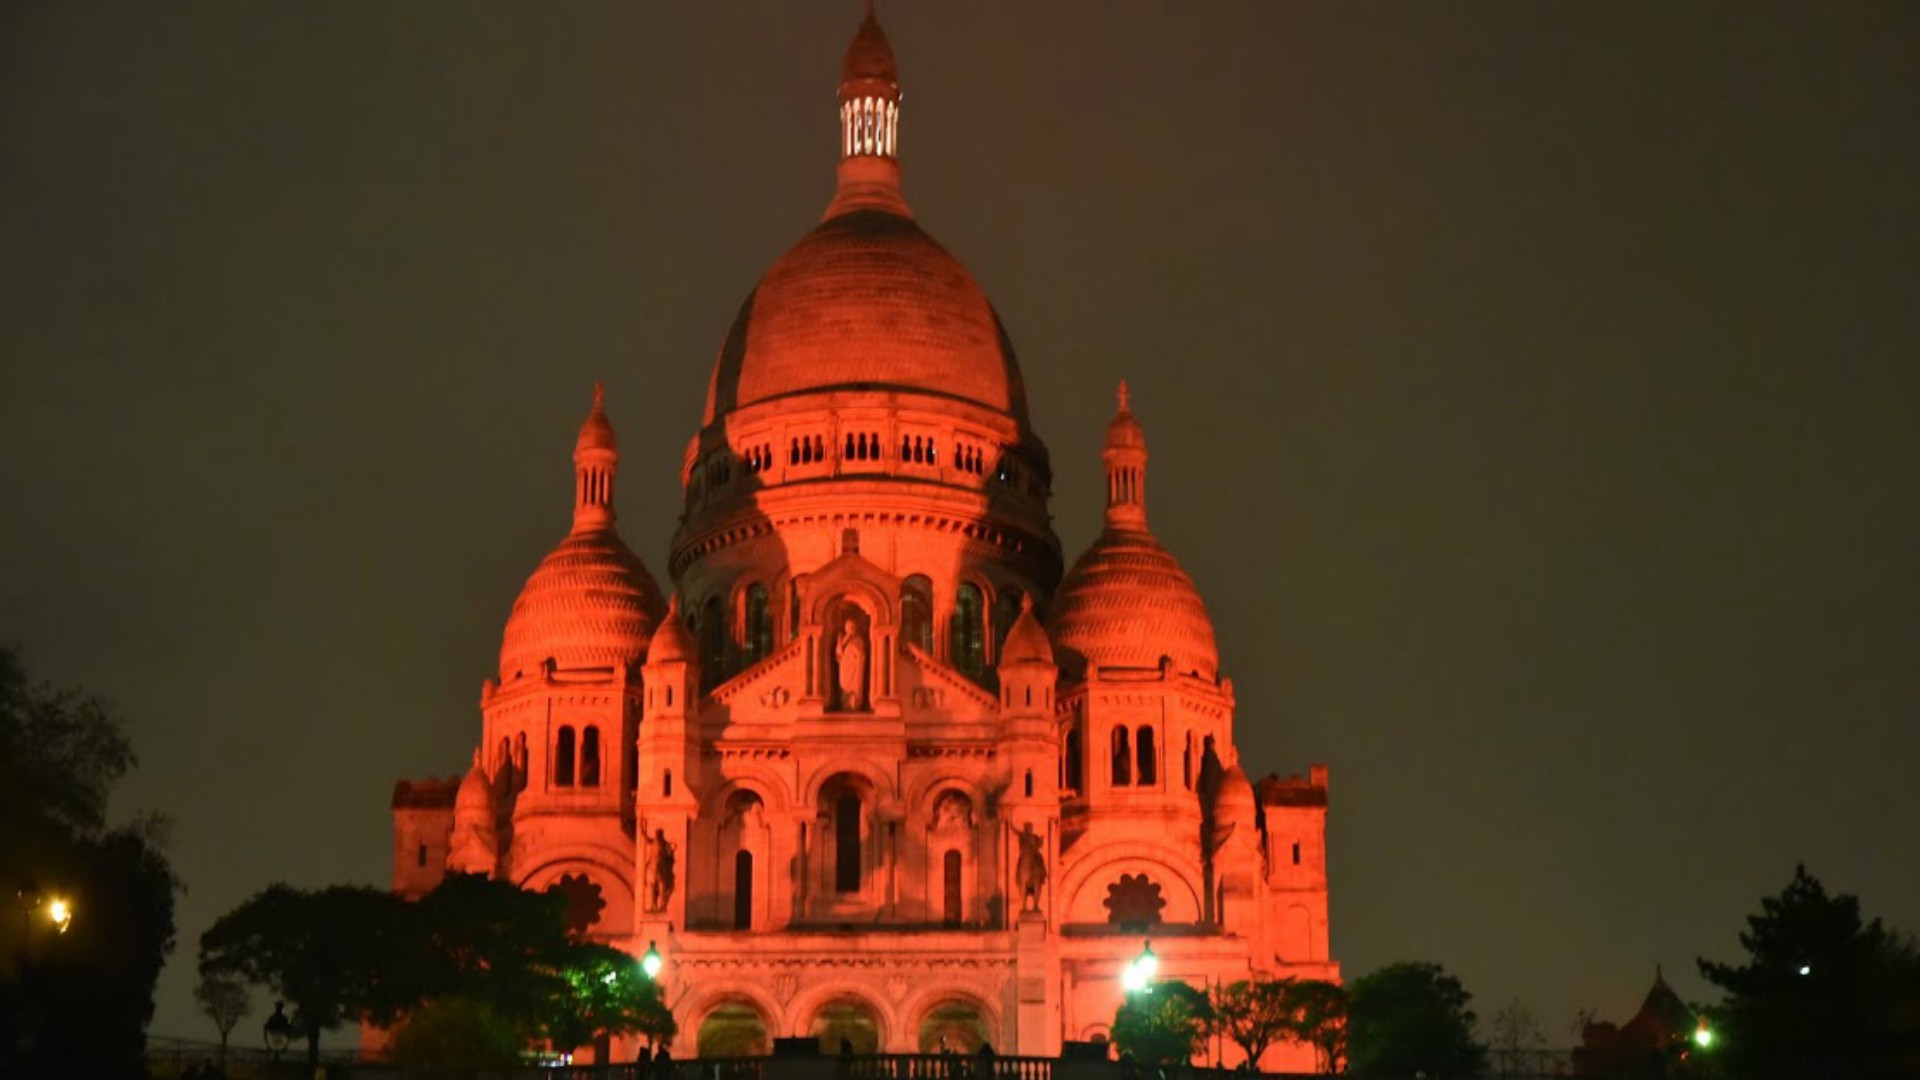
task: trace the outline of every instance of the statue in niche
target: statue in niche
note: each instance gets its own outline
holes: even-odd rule
[[[1034,833],[1031,824],[1027,824],[1017,837],[1020,849],[1016,865],[1016,882],[1022,893],[1022,910],[1029,913],[1038,911],[1041,891],[1047,880],[1047,869],[1043,850],[1043,839]]]
[[[675,884],[675,846],[666,838],[663,829],[656,829],[652,836],[646,838],[644,851],[647,886],[645,910],[651,913],[664,912],[672,895]]]
[[[936,830],[959,829],[971,828],[973,824],[970,799],[958,792],[950,791],[942,794],[936,802],[933,817],[933,826]]]
[[[842,631],[835,645],[838,687],[840,695],[840,710],[846,712],[864,711],[866,706],[865,688],[867,661],[867,646],[865,638],[854,619],[850,617],[845,620]]]

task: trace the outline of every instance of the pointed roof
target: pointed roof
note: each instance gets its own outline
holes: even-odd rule
[[[1055,661],[1052,646],[1043,627],[1034,613],[1031,596],[1023,594],[1021,600],[1021,610],[1010,628],[1002,645],[999,666],[1004,667],[1016,664],[1037,663],[1052,667]]]

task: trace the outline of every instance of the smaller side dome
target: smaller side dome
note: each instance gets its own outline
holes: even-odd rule
[[[481,763],[480,756],[476,750],[472,767],[462,780],[457,790],[454,807],[456,822],[470,817],[491,822],[494,814],[492,785]]]
[[[655,630],[646,655],[646,663],[650,665],[668,662],[688,662],[695,654],[695,644],[682,618],[679,596],[676,592],[670,598],[666,614]]]
[[[1225,770],[1215,796],[1215,816],[1226,821],[1253,820],[1256,815],[1256,801],[1253,786],[1240,766],[1236,765]]]
[[[1006,667],[1018,664],[1040,664],[1051,667],[1055,661],[1051,643],[1039,620],[1034,615],[1031,597],[1023,594],[1020,613],[1009,630],[1002,647],[1000,666]]]

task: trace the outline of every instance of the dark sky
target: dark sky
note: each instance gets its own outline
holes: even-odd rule
[[[1096,531],[1100,432],[1124,376],[1152,441],[1151,520],[1206,593],[1239,697],[1238,736],[1250,774],[1332,766],[1333,944],[1349,975],[1415,956],[1453,967],[1490,1012],[1517,994],[1561,1045],[1577,1007],[1624,1017],[1661,961],[1684,997],[1706,997],[1690,958],[1734,953],[1741,918],[1800,861],[1907,929],[1920,929],[1920,423],[1920,6],[1909,3],[1101,3],[882,5],[908,90],[902,138],[908,193],[928,229],[969,265],[1005,317],[1056,469],[1055,516],[1070,559]],[[196,938],[212,918],[268,882],[384,881],[393,779],[462,770],[480,730],[477,697],[518,585],[568,524],[571,441],[599,376],[621,434],[623,531],[660,577],[679,504],[675,475],[723,331],[758,274],[815,222],[831,191],[837,68],[858,4],[6,4],[0,16],[0,456],[10,475],[0,539],[0,635],[26,644],[35,669],[115,698],[143,758],[120,803],[170,812],[186,895],[155,1031],[212,1037],[187,1000]]]

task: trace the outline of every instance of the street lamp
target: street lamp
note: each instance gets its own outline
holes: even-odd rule
[[[272,1058],[276,1062],[289,1043],[293,1032],[293,1025],[284,1012],[284,1002],[276,1002],[273,1014],[263,1024],[263,1036]]]
[[[68,900],[62,897],[53,897],[47,903],[48,916],[50,920],[56,926],[56,933],[64,934],[70,927],[73,916],[72,906]]]
[[[1122,974],[1122,985],[1128,992],[1137,992],[1147,990],[1158,967],[1158,960],[1152,949],[1150,940],[1145,943],[1142,953],[1127,965]]]
[[[663,968],[664,960],[657,948],[657,943],[650,940],[648,949],[641,959],[641,967],[643,972],[649,980],[655,980]]]
[[[1694,1043],[1703,1050],[1710,1048],[1715,1040],[1715,1035],[1709,1025],[1706,1017],[1702,1016],[1699,1020],[1693,1036]]]

